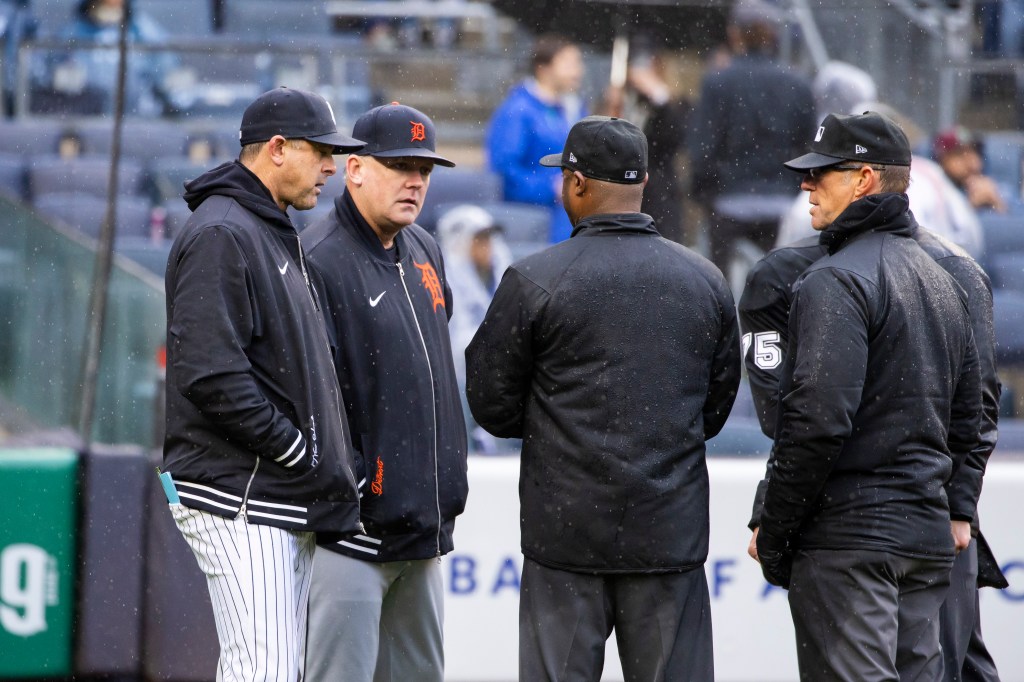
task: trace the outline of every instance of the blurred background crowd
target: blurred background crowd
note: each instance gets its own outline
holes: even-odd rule
[[[443,246],[456,304],[451,330],[458,363],[508,263],[572,233],[559,202],[559,170],[537,167],[537,158],[561,149],[570,125],[591,112],[622,116],[642,126],[650,142],[650,179],[644,203],[663,235],[702,252],[724,270],[738,295],[747,268],[773,246],[800,239],[811,231],[805,196],[780,162],[802,152],[824,114],[879,110],[901,121],[915,149],[910,203],[920,223],[966,248],[988,271],[995,293],[997,350],[1003,387],[1003,435],[1013,442],[1024,401],[1024,0],[859,0],[843,3],[791,0],[619,1],[571,0],[0,0],[0,195],[4,227],[0,234],[0,421],[7,437],[74,424],[86,301],[99,230],[115,197],[116,258],[96,420],[96,438],[108,442],[159,443],[163,312],[162,276],[171,239],[189,215],[181,196],[184,181],[237,154],[240,113],[258,94],[280,85],[317,91],[331,102],[341,130],[372,106],[396,100],[427,112],[437,124],[439,151],[459,164],[435,171],[419,221]],[[768,450],[745,395],[711,452],[754,455]],[[113,118],[117,101],[120,25],[128,21],[123,130],[115,146]],[[292,215],[300,230],[329,211],[344,182],[333,179],[314,210]],[[475,453],[516,452],[515,444],[498,442],[468,422]],[[111,151],[119,148],[116,176],[111,171]]]

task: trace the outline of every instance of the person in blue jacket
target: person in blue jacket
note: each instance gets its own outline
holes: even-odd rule
[[[512,88],[504,102],[496,109],[488,126],[486,144],[489,165],[503,180],[504,200],[540,205],[550,208],[551,218],[550,239],[552,243],[563,241],[570,236],[572,228],[561,205],[561,175],[558,169],[541,167],[536,162],[537,158],[562,150],[571,125],[587,115],[586,107],[577,93],[584,73],[581,50],[565,37],[551,34],[542,36],[536,42],[531,63],[532,76]]]

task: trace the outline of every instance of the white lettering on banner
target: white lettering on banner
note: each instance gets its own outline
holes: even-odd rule
[[[58,604],[58,577],[56,560],[40,547],[30,544],[12,544],[0,551],[0,625],[11,634],[26,637],[46,631],[46,607]]]
[[[520,573],[524,560],[520,550],[519,457],[469,457],[470,496],[456,532],[457,549],[444,558],[446,677],[450,682],[504,682],[516,678],[518,667],[518,617]],[[749,510],[758,482],[764,477],[764,458],[710,457],[707,462],[711,490],[710,505],[709,557],[705,566],[714,626],[715,671],[718,682],[780,682],[798,678],[792,621],[786,591],[765,583],[758,564],[747,556]],[[1024,657],[1020,657],[1020,624],[1024,615],[1024,537],[1015,524],[1024,490],[1024,460],[1014,453],[997,451],[988,466],[979,512],[985,534],[1011,585],[1007,590],[981,589],[980,598],[985,641],[1004,679],[1024,682]],[[603,682],[623,681],[614,636],[607,645]],[[749,352],[762,352],[762,362],[772,364],[779,342],[763,336],[759,347],[751,334]],[[751,666],[749,661],[757,658],[759,666]]]

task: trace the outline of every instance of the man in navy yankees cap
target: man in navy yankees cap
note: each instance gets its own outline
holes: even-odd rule
[[[328,216],[302,233],[310,264],[322,283],[323,309],[335,356],[335,369],[345,402],[359,473],[363,530],[340,540],[324,537],[318,546],[310,593],[310,624],[306,663],[306,679],[363,682],[386,679],[440,682],[444,679],[442,631],[443,597],[440,557],[453,549],[454,524],[465,505],[467,436],[448,328],[453,299],[440,249],[432,235],[416,224],[435,166],[453,167],[454,163],[437,152],[435,125],[424,112],[395,102],[369,110],[356,120],[352,134],[367,144],[345,160],[345,187]]]
[[[173,242],[166,271],[167,327],[167,382],[163,480],[173,518],[207,577],[220,647],[217,680],[300,679],[306,634],[307,598],[317,531],[345,534],[360,529],[355,459],[317,294],[312,288],[298,233],[287,210],[311,210],[337,167],[334,154],[361,148],[361,142],[338,132],[329,104],[317,94],[282,87],[261,95],[245,110],[239,130],[239,159],[221,164],[187,183],[183,198],[193,212]]]

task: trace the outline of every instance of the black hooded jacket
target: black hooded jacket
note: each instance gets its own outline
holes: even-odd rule
[[[795,549],[872,549],[912,557],[951,559],[950,503],[962,504],[961,518],[972,518],[976,492],[949,499],[944,486],[977,445],[981,402],[979,361],[963,290],[913,238],[917,228],[903,194],[876,194],[852,203],[820,237],[829,255],[812,264],[798,280],[789,320],[789,346],[782,372],[781,411],[757,543],[766,577],[774,574],[781,584],[788,582],[788,564]]]
[[[239,162],[219,166],[186,185],[185,199],[193,213],[172,245],[166,275],[167,321],[167,375],[164,465],[176,481],[182,504],[232,518],[243,510],[249,522],[294,530],[346,533],[358,528],[358,502],[351,450],[324,323],[314,291],[309,285],[297,232],[260,180]]]
[[[597,573],[649,573],[681,571],[702,565],[708,556],[709,490],[704,441],[716,435],[725,423],[736,394],[740,372],[738,328],[733,300],[723,275],[710,262],[686,248],[659,236],[650,217],[640,213],[595,215],[579,221],[571,239],[515,263],[506,272],[481,326],[467,350],[467,395],[475,420],[495,436],[524,438],[520,479],[522,550],[526,558],[556,569]]]
[[[347,411],[361,493],[361,518],[366,531],[338,542],[324,542],[325,548],[359,559],[378,562],[425,559],[452,551],[455,519],[464,510],[468,492],[467,465],[467,436],[448,330],[453,301],[438,243],[415,223],[404,228],[394,237],[397,259],[387,252],[346,191],[335,200],[334,211],[303,233],[311,266],[317,275],[334,352],[335,365]]]

